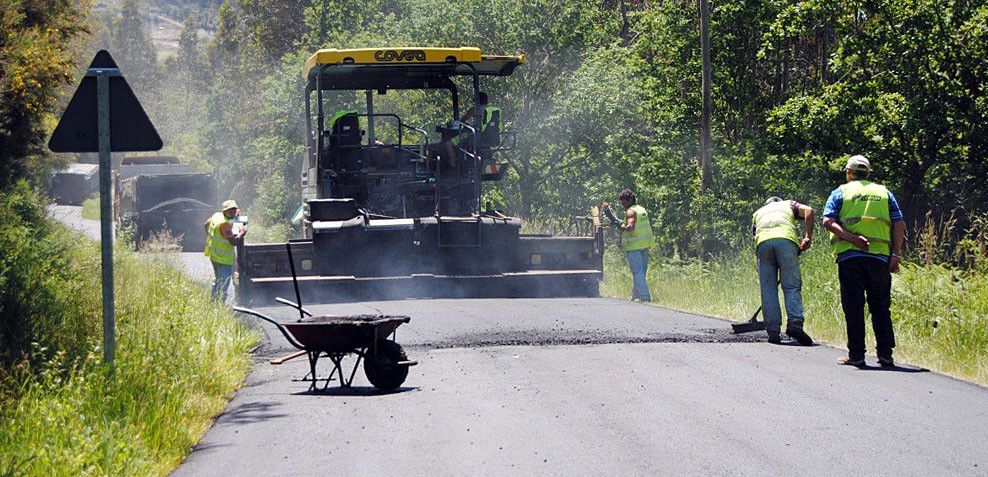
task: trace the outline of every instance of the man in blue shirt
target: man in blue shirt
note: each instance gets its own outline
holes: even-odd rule
[[[901,251],[905,235],[905,225],[902,212],[893,194],[886,187],[868,181],[871,170],[870,163],[865,157],[858,155],[850,158],[845,168],[847,183],[832,192],[824,210],[823,226],[830,231],[838,267],[842,308],[846,319],[848,356],[839,360],[840,365],[865,366],[865,338],[864,306],[867,301],[871,314],[879,364],[886,367],[895,365],[891,354],[895,343],[890,311],[891,274],[898,271]]]

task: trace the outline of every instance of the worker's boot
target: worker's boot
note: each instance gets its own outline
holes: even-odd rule
[[[786,335],[787,335],[796,341],[803,346],[810,346],[814,343],[812,339],[809,335],[805,333],[802,328],[789,326],[786,331]]]
[[[850,356],[839,358],[837,362],[840,365],[844,365],[858,367],[865,367],[866,363],[865,362],[864,356]]]
[[[775,331],[767,331],[768,339],[768,343],[775,344],[781,344],[781,337],[779,332]]]

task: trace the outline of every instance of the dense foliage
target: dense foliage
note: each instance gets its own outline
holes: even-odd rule
[[[897,191],[911,220],[923,218],[926,211],[981,210],[987,198],[978,178],[988,173],[985,155],[986,18],[988,7],[977,1],[764,1],[728,0],[714,4],[712,13],[714,178],[710,188],[701,187],[698,154],[700,56],[696,2],[682,0],[655,2],[612,0],[591,3],[538,0],[457,1],[225,0],[217,11],[216,35],[208,41],[183,33],[181,50],[163,71],[161,108],[154,108],[172,151],[218,174],[223,191],[246,201],[260,222],[277,228],[275,235],[287,233],[285,220],[299,203],[297,179],[304,151],[300,68],[306,57],[318,48],[393,45],[475,45],[494,53],[525,53],[529,62],[507,81],[489,80],[484,86],[519,135],[508,179],[488,191],[488,199],[522,217],[543,221],[583,212],[589,204],[612,198],[621,187],[633,187],[651,210],[663,249],[689,255],[733,249],[745,241],[749,212],[768,195],[795,196],[820,208],[828,192],[841,181],[840,161],[853,153],[868,154],[878,169],[877,177]],[[395,105],[396,110],[417,111],[429,105]]]
[[[98,331],[99,321],[81,319],[88,311],[98,307],[98,296],[84,292],[88,286],[83,276],[92,273],[85,268],[71,265],[81,257],[73,253],[61,230],[46,222],[41,198],[31,190],[22,180],[7,193],[0,193],[0,272],[0,372],[27,357],[43,360],[48,358],[47,354],[56,350],[69,350],[72,359],[88,352],[90,343],[87,339]]]
[[[41,160],[44,155],[43,143],[51,125],[52,111],[59,98],[58,93],[72,78],[76,61],[71,48],[73,39],[84,30],[83,17],[89,2],[73,0],[1,0],[0,5],[0,190],[10,186],[19,178],[31,172],[42,173],[48,163]]]

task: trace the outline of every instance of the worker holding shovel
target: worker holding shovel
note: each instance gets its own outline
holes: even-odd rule
[[[656,245],[650,222],[648,213],[645,208],[637,204],[635,194],[629,189],[623,189],[619,196],[619,200],[625,211],[625,221],[618,221],[608,203],[604,205],[604,213],[611,220],[612,224],[621,230],[621,250],[626,254],[633,280],[632,300],[636,302],[648,302],[652,300],[646,279],[649,257],[649,249]]]
[[[786,334],[804,346],[813,345],[813,339],[803,331],[803,308],[801,294],[801,277],[798,255],[811,247],[814,224],[814,213],[813,208],[795,201],[784,201],[778,197],[770,197],[761,208],[754,213],[752,229],[756,247],[763,317],[769,343],[780,344],[781,311],[778,299],[778,286],[782,286],[787,317]],[[801,217],[805,225],[805,235],[800,240],[797,221]]]

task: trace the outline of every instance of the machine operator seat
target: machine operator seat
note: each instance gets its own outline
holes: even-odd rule
[[[363,132],[360,128],[358,112],[351,110],[346,110],[335,113],[328,122],[329,129],[326,133],[329,139],[323,143],[327,149],[325,156],[328,160],[325,166],[337,172],[356,171],[362,168],[360,147],[362,140]]]
[[[330,144],[332,147],[347,146],[355,146],[360,145],[363,133],[360,128],[358,115],[357,111],[349,110],[336,112],[330,120]]]

